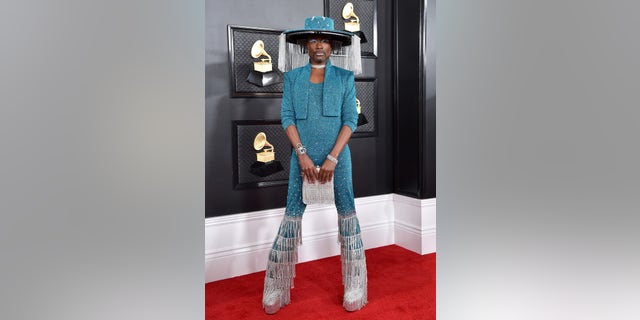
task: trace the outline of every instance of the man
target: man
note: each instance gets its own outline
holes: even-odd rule
[[[339,240],[341,247],[342,277],[344,288],[343,306],[348,311],[360,310],[367,302],[367,280],[366,261],[360,231],[359,221],[356,215],[352,182],[351,157],[347,143],[356,127],[358,118],[355,93],[354,72],[332,64],[332,50],[343,51],[336,63],[361,73],[359,38],[351,33],[334,30],[334,22],[330,18],[314,16],[306,19],[304,29],[284,31],[281,37],[279,67],[285,72],[281,114],[282,125],[294,149],[291,160],[287,204],[284,217],[269,255],[264,285],[263,304],[266,313],[273,314],[289,303],[297,259],[297,246],[301,244],[301,221],[306,206],[302,198],[303,180],[324,184],[333,180],[334,186],[333,190],[338,217]]]

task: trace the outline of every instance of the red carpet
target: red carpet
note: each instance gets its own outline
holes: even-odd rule
[[[269,316],[264,313],[261,304],[264,276],[264,271],[209,283],[205,286],[206,319],[315,319],[436,319],[435,301],[436,285],[436,254],[420,255],[395,245],[366,250],[369,287],[368,304],[361,310],[351,313],[344,310],[342,306],[342,289],[339,256],[298,264],[296,268],[295,288],[291,291],[291,304],[284,307],[276,314]]]

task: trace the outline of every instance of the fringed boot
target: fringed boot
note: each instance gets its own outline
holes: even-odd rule
[[[349,215],[339,216],[339,239],[341,246],[342,278],[344,287],[343,307],[348,311],[355,311],[361,309],[367,302],[367,277],[366,262],[363,243],[361,238],[359,222],[355,213]]]
[[[290,289],[294,287],[295,265],[298,260],[298,247],[301,243],[301,217],[284,216],[275,239],[271,250],[269,254],[265,277],[262,306],[267,314],[274,314],[282,307],[290,303]]]

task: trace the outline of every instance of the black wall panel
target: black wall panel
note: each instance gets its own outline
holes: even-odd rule
[[[423,93],[423,97],[422,134],[423,140],[422,144],[421,187],[420,198],[436,198],[436,37],[436,0],[423,0],[428,5],[423,12],[423,24],[426,28],[423,34],[422,58],[423,66],[422,70],[424,81],[422,85]]]
[[[395,172],[394,179],[394,192],[400,194],[418,198],[432,198],[436,197],[435,178],[435,124],[435,42],[433,29],[435,25],[435,0],[404,0],[396,1],[395,22],[396,75],[395,86],[395,115],[394,148],[395,152],[394,163]]]

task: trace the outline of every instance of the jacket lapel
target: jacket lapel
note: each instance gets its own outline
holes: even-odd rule
[[[340,116],[340,111],[341,103],[339,102],[342,90],[340,86],[341,82],[335,69],[331,64],[330,60],[328,59],[325,73],[323,91],[323,116]]]
[[[308,99],[309,85],[309,81],[311,70],[310,64],[307,64],[301,71],[296,88],[296,95],[294,96],[296,99],[296,118],[301,119],[307,119],[308,115]]]

